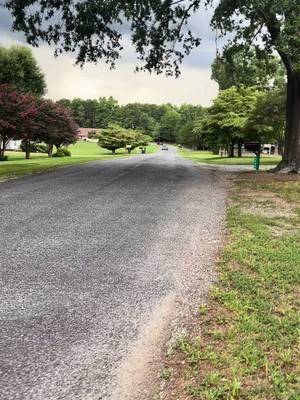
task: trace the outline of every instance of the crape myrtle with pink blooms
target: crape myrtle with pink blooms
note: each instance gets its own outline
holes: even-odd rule
[[[52,101],[19,92],[12,86],[4,84],[0,86],[0,160],[6,160],[5,151],[10,140],[22,140],[25,146],[25,157],[30,158],[30,146],[32,142],[42,142],[48,145],[48,155],[51,156],[54,144],[58,148],[63,145],[67,145],[75,142],[77,136],[78,128],[68,112],[60,105]]]

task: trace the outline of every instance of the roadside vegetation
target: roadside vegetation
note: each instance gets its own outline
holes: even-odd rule
[[[210,164],[225,165],[252,165],[255,156],[244,156],[241,158],[233,157],[235,158],[221,157],[218,155],[213,154],[213,152],[207,151],[196,151],[188,149],[180,149],[179,154],[186,158],[191,160],[195,162]],[[261,155],[261,165],[266,165],[275,166],[282,160],[281,156],[277,156]]]
[[[300,396],[300,251],[300,180],[295,176],[276,176],[265,173],[257,174],[243,173],[235,184],[230,197],[227,215],[227,233],[225,247],[218,263],[219,278],[216,286],[211,290],[207,303],[199,306],[199,318],[196,330],[178,341],[171,355],[167,357],[163,373],[164,389],[160,398],[167,400],[197,399],[208,400],[299,400]]]
[[[129,156],[126,149],[119,149],[113,157],[112,153],[109,150],[101,148],[94,142],[86,142],[82,141],[68,147],[72,155],[71,157],[55,157],[49,158],[47,154],[39,153],[31,153],[31,159],[24,159],[24,153],[15,151],[7,151],[8,161],[0,163],[0,180],[3,179],[15,177],[23,175],[45,171],[59,167],[99,160],[111,159],[117,157],[124,157]],[[158,145],[149,145],[146,149],[146,153],[153,153],[159,150]],[[141,150],[138,147],[131,152],[132,155],[140,154]]]

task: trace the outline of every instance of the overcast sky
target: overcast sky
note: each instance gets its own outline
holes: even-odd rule
[[[115,70],[111,71],[103,62],[97,65],[89,64],[82,69],[74,64],[74,60],[68,55],[63,55],[55,59],[53,55],[53,49],[45,46],[38,48],[33,48],[33,52],[46,77],[48,91],[47,97],[53,99],[81,97],[82,98],[97,98],[104,96],[113,96],[122,104],[133,102],[164,103],[169,102],[175,104],[187,103],[209,105],[211,101],[217,94],[217,84],[210,79],[211,73],[210,67],[215,56],[216,51],[215,44],[215,37],[209,26],[209,15],[204,10],[192,19],[192,27],[202,39],[202,43],[184,62],[181,69],[182,73],[178,79],[146,73],[134,73],[135,55],[129,43],[125,48]],[[7,46],[14,44],[25,44],[23,34],[11,31],[11,19],[7,10],[0,9],[0,30],[1,44]]]

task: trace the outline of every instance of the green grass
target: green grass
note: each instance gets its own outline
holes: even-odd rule
[[[8,157],[8,161],[0,162],[0,179],[4,179],[48,170],[59,167],[99,160],[112,159],[119,157],[124,157],[128,156],[127,151],[123,149],[119,149],[116,155],[112,155],[110,151],[99,147],[96,142],[78,142],[74,145],[68,146],[72,154],[72,157],[52,158],[48,158],[46,154],[36,153],[32,153],[29,160],[24,159],[25,155],[21,152],[9,151],[5,152]],[[147,148],[147,153],[153,153],[158,150],[158,146],[154,145],[149,145]],[[138,154],[141,150],[135,149],[132,153],[132,155]]]
[[[185,149],[178,150],[180,155],[195,162],[211,164],[222,165],[252,165],[254,160],[255,156],[245,156],[241,158],[228,158],[226,157],[222,158],[208,151],[197,151]],[[261,165],[277,165],[281,160],[281,156],[271,156],[265,155],[261,157]]]
[[[219,275],[218,284],[213,288],[206,305],[200,306],[198,328],[191,337],[180,340],[177,345],[177,350],[164,368],[173,369],[173,376],[168,379],[174,382],[165,400],[185,399],[218,400],[300,400],[300,394],[300,207],[300,180],[296,177],[287,177],[249,173],[238,182],[233,190],[227,215],[227,235],[225,247],[218,265]]]

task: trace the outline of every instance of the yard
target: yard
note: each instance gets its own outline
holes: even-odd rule
[[[160,398],[167,400],[185,400],[189,399],[214,400],[238,399],[243,400],[300,400],[300,355],[299,351],[300,303],[299,291],[300,285],[300,182],[298,176],[283,176],[264,173],[243,173],[235,183],[231,193],[227,215],[227,233],[223,253],[220,257],[218,265],[219,278],[206,303],[199,306],[199,315],[190,334],[181,338],[173,349],[173,354],[166,358],[165,367],[162,373],[162,378],[165,382],[165,392]]]
[[[222,165],[252,165],[254,160],[255,156],[244,156],[241,158],[231,158],[223,157],[223,158],[208,151],[197,151],[186,149],[181,149],[179,153],[184,157],[189,159],[195,162],[211,164]],[[281,156],[275,156],[263,155],[261,158],[261,165],[277,165],[281,160]]]
[[[8,161],[0,162],[0,179],[4,179],[48,170],[55,168],[74,164],[78,164],[92,161],[110,159],[117,157],[121,157],[128,156],[127,150],[123,149],[118,150],[114,156],[110,151],[99,147],[95,142],[83,142],[78,142],[74,145],[70,145],[69,148],[72,154],[72,157],[50,158],[46,154],[38,153],[32,153],[30,159],[26,160],[23,152],[9,151],[5,152],[8,157]],[[147,148],[147,153],[153,153],[158,150],[158,146],[154,145],[149,145]],[[132,151],[132,155],[139,154],[140,150],[136,149]]]

